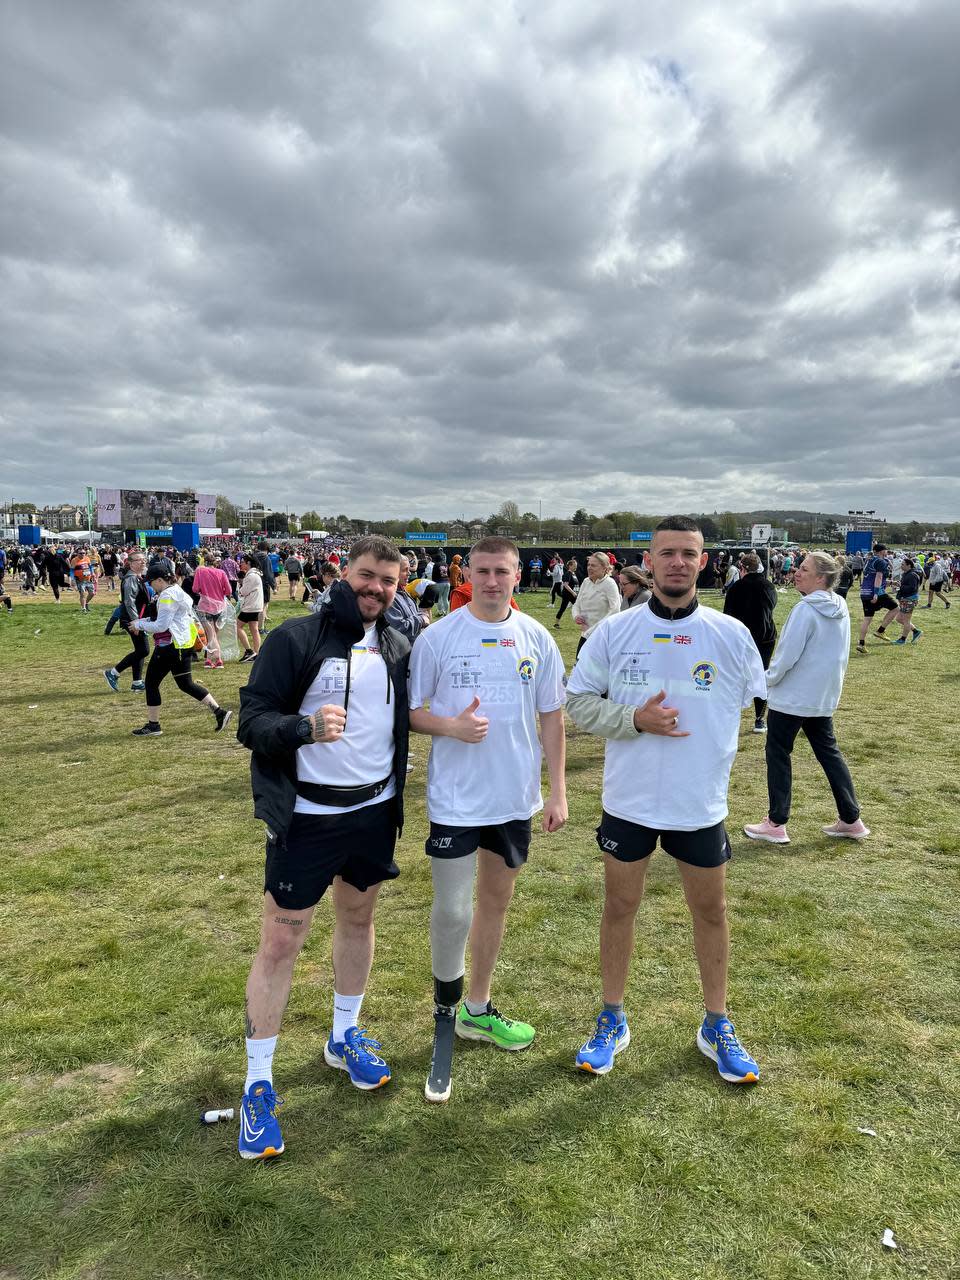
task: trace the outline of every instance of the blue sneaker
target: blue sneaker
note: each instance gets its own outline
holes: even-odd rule
[[[119,682],[118,678],[111,669],[104,669],[103,674],[105,679],[113,692],[118,692],[119,686]]]
[[[615,1056],[630,1044],[630,1031],[624,1015],[617,1016],[611,1012],[604,1010],[598,1015],[596,1028],[593,1035],[581,1048],[576,1057],[576,1068],[599,1075],[608,1074],[613,1068]]]
[[[911,644],[916,643],[921,637],[923,633],[919,628],[914,628],[911,637]]]
[[[902,636],[892,642],[896,646],[901,646],[906,644],[906,638]]]
[[[284,1153],[284,1145],[276,1116],[276,1112],[282,1104],[269,1081],[260,1081],[251,1085],[241,1100],[240,1111],[240,1131],[238,1146],[240,1157],[250,1160],[270,1158]]]
[[[722,1018],[715,1027],[709,1027],[705,1020],[697,1032],[697,1045],[702,1054],[717,1064],[718,1072],[724,1080],[736,1084],[757,1082],[760,1074],[758,1064],[750,1056],[739,1041],[732,1023],[728,1018]]]
[[[347,1071],[354,1086],[362,1090],[374,1090],[388,1083],[391,1078],[390,1067],[375,1051],[381,1047],[380,1043],[368,1037],[364,1031],[355,1026],[348,1029],[343,1042],[334,1042],[332,1032],[324,1048],[324,1059],[329,1066]]]

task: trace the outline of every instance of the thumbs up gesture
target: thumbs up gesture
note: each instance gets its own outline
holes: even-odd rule
[[[470,704],[452,720],[452,736],[465,743],[479,743],[486,737],[490,721],[485,717],[476,714],[480,704],[479,696],[475,696]]]

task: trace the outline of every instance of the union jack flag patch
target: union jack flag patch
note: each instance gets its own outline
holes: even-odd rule
[[[682,634],[678,634],[673,637],[675,643],[682,645],[689,645],[692,641],[692,636]]]

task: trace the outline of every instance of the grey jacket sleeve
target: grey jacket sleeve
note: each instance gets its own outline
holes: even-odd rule
[[[587,692],[574,694],[568,692],[565,707],[571,718],[578,727],[592,734],[612,739],[634,739],[640,736],[633,722],[634,706],[615,703],[596,694]]]
[[[136,599],[140,584],[136,575],[129,573],[121,580],[121,603],[125,620],[130,621],[137,619],[138,613],[136,606]]]

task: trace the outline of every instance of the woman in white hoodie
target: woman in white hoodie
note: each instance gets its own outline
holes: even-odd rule
[[[859,840],[871,834],[862,821],[850,771],[836,741],[832,716],[839,702],[849,656],[850,624],[846,602],[832,590],[840,576],[840,566],[829,553],[818,551],[808,553],[796,571],[795,583],[803,598],[790,613],[767,672],[768,704],[766,759],[769,811],[763,822],[743,827],[748,837],[782,845],[790,841],[785,827],[790,814],[792,777],[791,754],[796,738],[802,729],[830,785],[838,811],[838,821],[821,829],[829,836]]]

